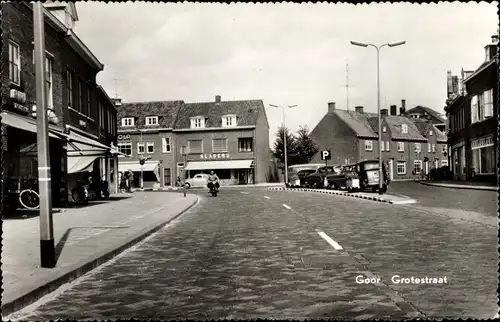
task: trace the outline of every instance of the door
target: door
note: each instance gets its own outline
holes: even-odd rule
[[[246,170],[244,170],[240,169],[239,172],[239,184],[246,184]]]
[[[167,186],[171,186],[171,169],[169,168],[164,168],[164,185]]]
[[[391,181],[393,181],[394,177],[394,173],[393,169],[394,171],[393,162],[395,160],[391,159],[389,161],[389,176]]]

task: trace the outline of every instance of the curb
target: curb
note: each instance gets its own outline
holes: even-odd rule
[[[163,228],[199,203],[201,197],[197,197],[193,203],[183,210],[171,218],[163,222],[153,224],[144,229],[132,236],[126,239],[124,244],[115,248],[109,248],[91,257],[90,261],[84,259],[73,266],[70,271],[58,277],[54,280],[50,281],[27,293],[1,306],[2,316],[3,318],[35,302],[41,298],[53,292],[63,285],[71,282],[83,275],[89,272],[117,256],[129,248],[137,244],[146,238],[162,229]]]
[[[384,203],[395,204],[399,205],[400,204],[404,204],[415,203],[415,200],[411,199],[409,199],[406,203],[405,201],[401,202],[396,202],[377,197],[373,197],[357,195],[350,194],[350,193],[334,191],[330,190],[323,190],[303,188],[270,188],[267,190],[282,191],[286,190],[291,191],[298,191],[313,192],[327,194],[331,194],[343,196],[356,197],[356,198],[368,200],[380,202]]]
[[[435,183],[430,183],[419,181],[420,184],[430,186],[440,187],[456,189],[476,190],[487,191],[498,191],[499,189],[498,187],[494,187],[476,186],[456,185],[452,185]]]

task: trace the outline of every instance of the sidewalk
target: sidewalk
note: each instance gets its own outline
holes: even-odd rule
[[[493,191],[498,191],[498,187],[496,187],[494,183],[486,182],[475,182],[465,181],[451,180],[449,181],[419,181],[419,183],[424,185],[442,187],[460,189],[482,190]]]
[[[125,198],[92,204],[87,207],[64,209],[60,212],[53,214],[54,231],[57,265],[51,269],[40,267],[39,216],[29,216],[25,219],[20,218],[14,219],[4,218],[3,225],[2,269],[3,275],[2,315],[6,316],[36,301],[47,294],[52,292],[62,285],[73,280],[107,261],[163,227],[169,222],[179,216],[197,203],[198,197],[190,194],[185,197],[180,193],[162,194],[149,194],[141,192],[126,194]]]
[[[388,193],[381,195],[377,193],[359,192],[353,192],[349,193],[343,190],[320,189],[298,188],[269,188],[269,190],[280,191],[280,190],[297,191],[305,191],[318,193],[339,195],[346,196],[354,198],[358,198],[380,202],[399,205],[402,204],[411,204],[416,203],[416,200],[411,198],[394,195]]]
[[[285,183],[258,183],[260,184],[256,184],[234,185],[229,185],[221,186],[221,189],[225,189],[228,188],[233,189],[238,188],[242,189],[251,188],[275,187],[283,187]],[[182,190],[182,187],[174,187],[170,186],[168,187],[163,187],[158,189],[150,188],[146,188],[142,190],[144,191],[175,191]],[[206,187],[191,187],[186,191],[192,190],[207,189]],[[140,189],[138,189],[134,191],[140,191]]]

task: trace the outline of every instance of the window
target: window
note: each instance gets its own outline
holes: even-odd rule
[[[171,146],[170,137],[166,137],[168,138],[162,138],[162,153],[170,153],[171,151]]]
[[[205,119],[202,117],[194,117],[196,118],[191,118],[191,128],[204,128],[205,126]]]
[[[448,160],[444,159],[442,160],[441,161],[441,167],[446,166],[448,166]]]
[[[154,142],[148,142],[146,143],[147,147],[147,153],[154,153]]]
[[[89,86],[87,86],[87,96],[86,100],[87,106],[87,115],[90,117],[92,117],[91,112],[91,102],[92,104],[91,95],[91,87]]]
[[[9,80],[13,83],[17,85],[20,85],[20,52],[19,45],[11,41],[9,43]]]
[[[150,117],[146,117],[146,125],[149,126],[154,125],[158,125],[158,116],[148,116]]]
[[[137,153],[140,154],[144,154],[145,152],[145,147],[144,143],[137,143]]]
[[[99,100],[98,105],[98,120],[99,128],[102,129],[104,128],[104,122],[103,107],[101,102]]]
[[[471,98],[471,122],[473,123],[479,121],[479,116],[478,101],[478,97],[479,96],[475,95]]]
[[[385,134],[386,130],[386,126],[383,126],[382,130]]]
[[[403,134],[407,134],[408,132],[408,126],[406,124],[402,124],[401,126],[401,130]]]
[[[68,103],[68,107],[74,108],[74,101],[73,82],[74,76],[72,71],[68,70],[67,70],[66,74],[67,80],[67,87]]]
[[[372,151],[373,149],[373,144],[372,140],[365,140],[365,150],[368,151]]]
[[[382,147],[380,147],[382,152],[384,152],[385,148],[384,150],[385,146],[383,140],[381,146]]]
[[[447,150],[447,145],[446,144],[442,144],[442,153],[445,153]]]
[[[429,130],[429,135],[432,136],[433,135],[433,131],[431,130]]]
[[[45,61],[45,85],[46,103],[48,108],[53,108],[53,71],[52,58],[46,56]]]
[[[122,118],[121,122],[123,127],[132,126],[134,126],[134,118]]]
[[[493,115],[493,89],[489,89],[483,93],[483,100],[484,108],[483,106],[484,112],[484,118],[492,117]]]
[[[229,127],[236,126],[237,124],[237,119],[235,115],[227,115],[222,117],[222,126],[225,127]]]
[[[414,169],[416,173],[420,173],[422,170],[422,160],[414,160]]]
[[[118,148],[119,152],[120,152],[127,155],[131,156],[132,154],[132,143],[128,142],[124,143],[118,143]]]
[[[415,143],[415,151],[416,153],[420,153],[421,151],[421,143]]]
[[[428,153],[432,152],[431,151],[431,143],[428,143]]]
[[[385,144],[385,149],[386,151],[390,151],[390,144],[389,146],[390,141],[386,141]]]
[[[225,138],[218,138],[212,140],[212,149],[214,153],[227,152],[227,139]]]
[[[432,145],[432,152],[435,153],[435,146],[437,145],[433,144]]]
[[[252,152],[253,150],[253,138],[239,138],[238,140],[239,152]]]
[[[404,161],[397,161],[397,174],[403,175],[406,174],[406,162]]]
[[[189,140],[188,143],[188,150],[190,154],[203,153],[203,141],[201,140]]]
[[[397,151],[400,152],[404,152],[404,142],[397,142]]]

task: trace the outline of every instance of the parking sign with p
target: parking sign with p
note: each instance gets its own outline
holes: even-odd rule
[[[321,160],[330,160],[331,158],[331,154],[329,150],[323,150],[325,151],[321,151]]]

